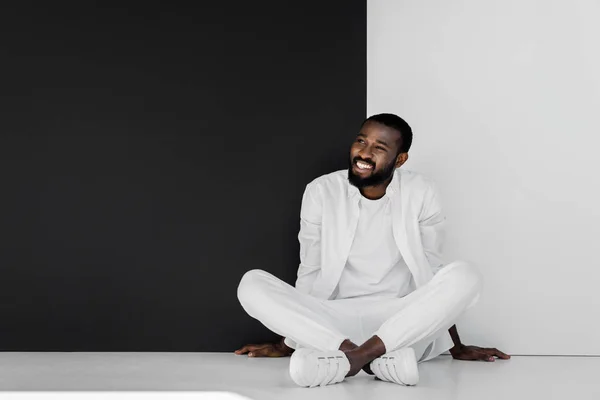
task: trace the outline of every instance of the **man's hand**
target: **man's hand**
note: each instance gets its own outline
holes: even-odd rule
[[[475,346],[463,345],[459,345],[461,346],[456,346],[449,350],[453,358],[458,360],[479,361],[484,361],[491,362],[495,361],[496,357],[501,358],[499,359],[507,360],[511,358],[510,356],[495,348],[483,348]]]
[[[257,344],[253,344],[247,345],[235,351],[235,354],[239,355],[246,354],[250,357],[285,357],[289,356],[293,353],[293,349],[290,348],[284,344],[282,339],[282,341],[278,343]]]

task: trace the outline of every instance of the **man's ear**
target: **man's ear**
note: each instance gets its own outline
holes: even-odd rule
[[[401,166],[408,160],[409,156],[407,152],[405,153],[400,153],[397,158],[395,167],[398,168]]]

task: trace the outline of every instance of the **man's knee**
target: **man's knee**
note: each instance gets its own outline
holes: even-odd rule
[[[238,286],[237,293],[238,299],[243,306],[256,299],[257,295],[261,293],[262,290],[261,287],[265,279],[269,274],[262,270],[258,269],[254,269],[246,272],[243,276]]]
[[[471,264],[463,261],[457,261],[447,265],[445,268],[448,275],[448,279],[452,281],[452,285],[467,293],[478,294],[480,293],[483,285],[483,279],[480,271]]]

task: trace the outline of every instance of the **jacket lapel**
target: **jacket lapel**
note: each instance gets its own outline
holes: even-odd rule
[[[355,233],[357,228],[359,217],[359,208],[360,192],[353,186],[348,183],[347,190],[342,200],[345,203],[336,205],[336,209],[331,210],[331,220],[327,221],[335,228],[322,233],[322,242],[324,246],[328,246],[328,250],[322,250],[323,254],[322,261],[324,265],[321,270],[321,279],[317,280],[313,288],[312,295],[319,298],[325,299],[330,298],[338,283],[350,252]]]
[[[429,280],[423,274],[423,269],[414,251],[419,249],[420,232],[416,220],[416,216],[412,215],[411,200],[411,190],[407,187],[408,183],[408,179],[402,179],[402,173],[398,168],[395,178],[395,194],[392,198],[392,207],[393,229],[394,238],[399,250],[411,273],[415,282],[416,287],[420,287]]]

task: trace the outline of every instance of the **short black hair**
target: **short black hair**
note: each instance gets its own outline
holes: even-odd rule
[[[393,129],[399,132],[401,137],[401,142],[397,154],[408,152],[411,146],[413,137],[412,130],[408,123],[403,119],[395,114],[387,113],[383,113],[379,114],[373,115],[363,121],[362,127],[366,122],[371,121],[377,122]]]

